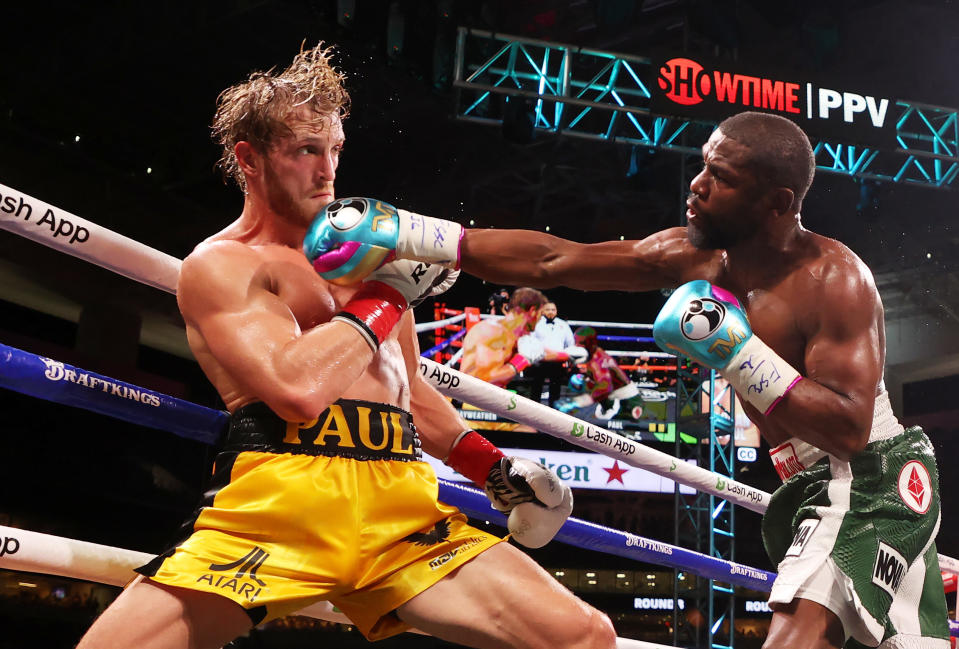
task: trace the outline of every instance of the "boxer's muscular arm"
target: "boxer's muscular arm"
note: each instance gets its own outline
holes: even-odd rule
[[[822,290],[816,302],[819,306],[804,355],[805,377],[786,396],[770,415],[768,423],[819,448],[844,459],[861,450],[867,443],[872,423],[876,390],[882,375],[884,353],[881,329],[882,307],[869,271],[858,260],[850,264],[831,268],[820,283]]]
[[[583,290],[614,290],[641,291],[676,286],[687,280],[701,276],[695,273],[713,259],[715,253],[696,249],[687,242],[684,228],[670,228],[638,241],[614,241],[592,244],[578,243],[535,231],[487,229],[467,229],[460,245],[460,264],[465,272],[496,283],[548,288],[562,286]]]
[[[458,414],[450,402],[423,378],[419,368],[420,351],[415,331],[413,315],[407,312],[398,326],[399,339],[406,363],[410,386],[410,398],[411,412],[425,452],[434,457],[444,459],[448,454],[453,443],[462,432],[471,428]]]
[[[215,360],[242,392],[263,401],[282,417],[295,421],[311,420],[366,371],[373,354],[369,345],[355,328],[343,322],[324,323],[302,333],[288,306],[270,288],[270,278],[264,275],[260,261],[256,254],[241,244],[223,241],[202,246],[184,260],[179,279],[177,297],[180,309],[193,335],[198,335]]]

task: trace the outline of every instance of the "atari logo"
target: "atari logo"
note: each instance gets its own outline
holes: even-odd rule
[[[210,564],[209,569],[213,571],[228,571],[237,569],[234,579],[241,579],[246,576],[261,586],[267,585],[256,576],[256,572],[270,555],[258,547],[254,547],[249,553],[237,560],[226,564]]]

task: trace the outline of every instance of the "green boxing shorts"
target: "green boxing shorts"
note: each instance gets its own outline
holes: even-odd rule
[[[771,607],[799,598],[815,601],[837,614],[844,626],[848,647],[946,649],[950,646],[947,610],[935,543],[940,521],[938,473],[931,443],[919,427],[903,430],[889,408],[885,392],[877,398],[877,416],[867,448],[846,462],[794,438],[769,452],[784,483],[773,495],[762,526],[767,553],[779,569],[769,600]]]

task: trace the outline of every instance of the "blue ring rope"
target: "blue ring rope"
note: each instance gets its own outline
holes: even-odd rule
[[[613,335],[598,335],[597,339],[601,341],[630,342],[652,343],[656,340],[652,337],[623,336]],[[638,354],[641,352],[635,352]]]
[[[92,411],[135,424],[171,432],[177,435],[215,445],[229,421],[229,413],[208,408],[167,395],[0,344],[0,386],[24,394],[59,403]]]
[[[209,444],[215,444],[229,419],[228,412],[208,408],[35,355],[12,347],[0,345],[0,386],[36,397],[96,412],[139,425],[145,425]],[[666,544],[576,519],[571,517],[557,535],[556,540],[581,548],[605,552],[641,561],[685,569],[702,576],[761,590],[770,589],[776,574],[739,565]],[[456,506],[470,517],[492,521],[506,528],[506,517],[492,508],[484,492],[466,486],[440,480],[440,491],[443,501]]]
[[[450,345],[456,340],[465,335],[466,330],[465,328],[458,331],[445,341],[440,343],[429,349],[421,352],[420,356],[428,357],[444,349]]]
[[[43,399],[92,411],[132,423],[166,431],[208,444],[216,444],[229,420],[228,412],[205,407],[0,344],[0,387]],[[746,566],[570,517],[555,537],[557,541],[580,548],[603,552],[639,561],[687,570],[702,577],[767,592],[771,589],[776,573]],[[442,500],[457,507],[467,515],[506,527],[506,516],[492,508],[484,492],[456,483],[439,480],[439,492]],[[959,635],[959,623],[950,619],[950,631],[953,636]]]

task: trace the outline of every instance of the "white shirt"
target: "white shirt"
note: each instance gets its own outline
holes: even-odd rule
[[[533,335],[541,341],[546,348],[556,351],[561,351],[576,344],[571,328],[566,321],[558,317],[554,318],[552,323],[548,322],[545,317],[541,317],[534,330]]]

